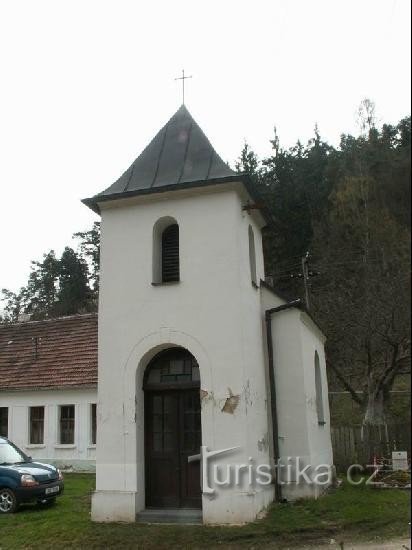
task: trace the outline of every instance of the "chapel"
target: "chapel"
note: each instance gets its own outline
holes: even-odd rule
[[[314,483],[316,469],[333,467],[323,334],[298,299],[288,303],[265,280],[261,230],[272,222],[247,175],[236,173],[221,159],[184,104],[182,105],[117,181],[83,203],[101,216],[101,271],[98,322],[98,378],[97,403],[96,488],[92,501],[93,521],[130,521],[161,516],[178,518],[190,514],[203,523],[226,524],[253,521],[272,501],[320,495],[330,482]],[[302,480],[295,469],[285,483],[275,466],[297,457],[308,473]]]

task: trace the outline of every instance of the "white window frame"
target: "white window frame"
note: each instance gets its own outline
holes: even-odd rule
[[[64,403],[57,405],[57,427],[56,431],[57,441],[55,447],[60,448],[76,448],[77,426],[78,408],[75,403]],[[61,443],[61,411],[63,407],[67,407],[70,406],[74,407],[74,416],[73,439],[73,443]]]
[[[96,447],[97,437],[97,403],[94,402],[89,404],[89,446],[90,448],[94,448]],[[96,419],[95,417],[96,427],[95,440],[93,443],[93,407],[95,407],[95,409]]]
[[[27,417],[28,419],[28,424],[27,437],[28,441],[27,448],[45,448],[46,430],[46,414],[47,409],[45,405],[39,405],[33,404],[28,407]],[[43,408],[44,413],[43,418],[43,439],[42,443],[31,443],[31,410],[34,408]]]

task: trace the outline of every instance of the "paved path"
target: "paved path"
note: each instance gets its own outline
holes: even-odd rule
[[[328,550],[326,549],[335,550],[406,550],[412,550],[411,540],[406,538],[387,542],[354,543],[346,542],[342,544],[332,539],[329,544],[316,546],[316,545],[305,546],[300,548],[296,548],[293,550]]]

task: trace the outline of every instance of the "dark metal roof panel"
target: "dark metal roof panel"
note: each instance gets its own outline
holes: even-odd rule
[[[120,199],[123,193],[125,197],[132,192],[145,192],[166,186],[169,188],[180,184],[212,180],[220,180],[233,177],[237,174],[220,158],[203,132],[183,104],[162,129],[158,133],[140,155],[118,180],[105,190],[84,202],[96,211],[98,201],[112,196]]]
[[[186,159],[186,154],[190,140],[191,134],[192,120],[187,110],[179,110],[169,122],[166,127],[166,133],[163,147],[160,153],[158,161],[158,169],[154,180],[151,187],[160,187],[166,185],[178,183],[184,168],[184,164]]]
[[[109,195],[151,187],[155,178],[159,159],[164,141],[166,132],[165,126],[155,137],[136,160],[132,164],[115,183],[98,195]]]
[[[211,154],[208,142],[202,139],[203,133],[199,126],[195,123],[191,127],[186,157],[181,176],[181,183],[204,180],[207,175],[207,168],[205,168],[205,159],[210,159]]]

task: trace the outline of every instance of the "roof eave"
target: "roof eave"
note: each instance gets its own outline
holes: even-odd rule
[[[123,191],[118,193],[106,194],[99,194],[89,198],[83,199],[81,202],[90,208],[96,213],[100,214],[100,210],[99,203],[121,199],[125,199],[133,197],[167,192],[207,186],[219,184],[230,183],[239,181],[244,182],[245,176],[244,174],[235,174],[233,175],[209,179],[207,180],[198,180],[176,184],[128,191]]]
[[[93,383],[75,384],[46,385],[30,385],[26,386],[0,387],[0,393],[13,392],[43,391],[49,391],[53,390],[57,391],[70,390],[78,390],[97,389],[97,382]]]
[[[237,182],[242,182],[251,198],[257,202],[261,201],[258,191],[252,183],[249,176],[244,173],[237,174],[205,180],[199,180],[164,186],[145,189],[134,190],[107,195],[102,194],[96,195],[90,198],[83,199],[81,202],[87,206],[97,214],[101,215],[100,203],[135,197],[181,190]],[[269,213],[266,208],[261,208],[262,215],[268,225],[272,225],[273,221]]]
[[[300,302],[293,306],[295,308],[299,310],[309,318],[316,327],[323,337],[326,342],[326,336],[325,332],[322,328],[319,323],[308,309],[304,302]],[[261,278],[260,283],[261,287],[265,288],[277,297],[283,301],[288,302],[288,297],[282,292],[277,289],[273,286],[262,279]]]

